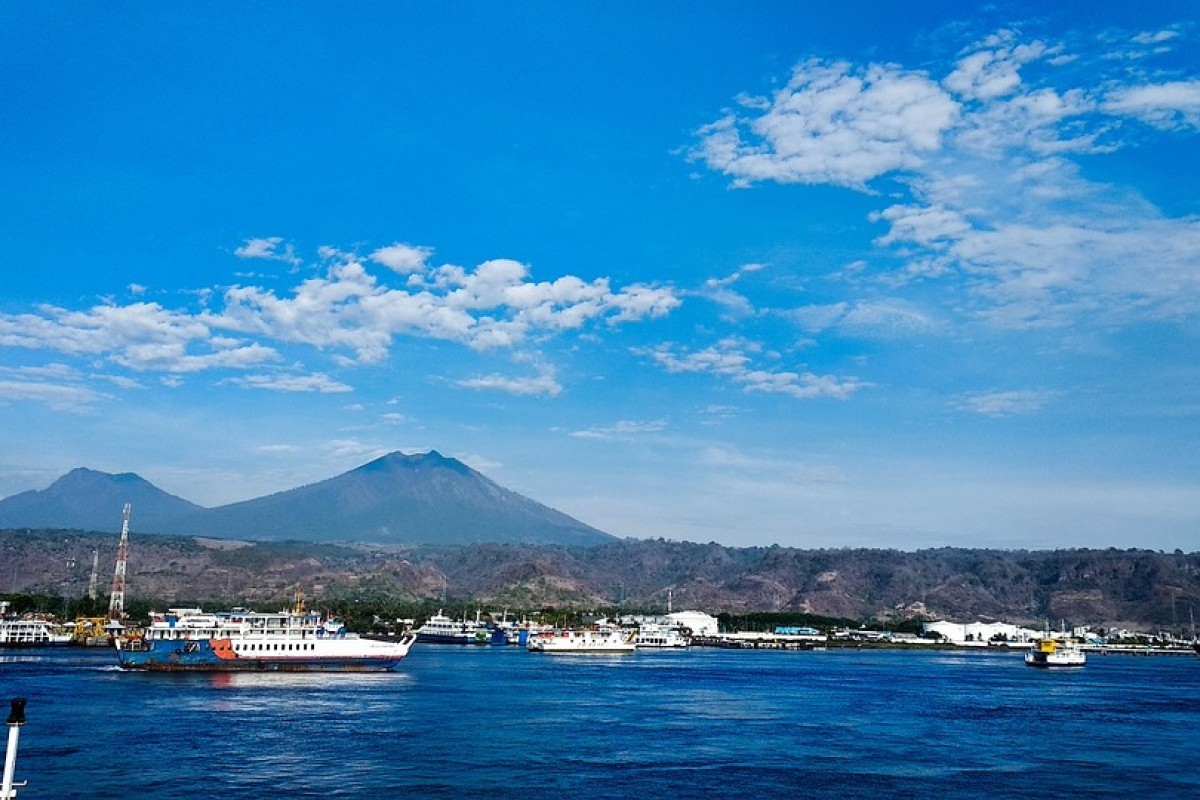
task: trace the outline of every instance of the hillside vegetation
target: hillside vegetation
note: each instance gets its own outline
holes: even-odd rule
[[[127,575],[129,598],[160,605],[175,603],[286,605],[298,585],[312,601],[384,605],[400,603],[474,604],[487,609],[590,608],[666,609],[669,593],[676,609],[693,608],[715,613],[792,612],[862,620],[932,618],[963,620],[990,618],[1015,622],[1188,630],[1200,600],[1200,553],[1112,550],[1006,551],[949,548],[911,552],[864,549],[803,550],[780,547],[732,548],[712,544],[627,540],[592,548],[510,544],[392,547],[335,545],[306,542],[252,542],[140,535],[131,542]],[[118,543],[115,534],[25,529],[0,531],[0,592],[80,597],[87,591],[94,549],[98,552],[100,594],[108,594]]]

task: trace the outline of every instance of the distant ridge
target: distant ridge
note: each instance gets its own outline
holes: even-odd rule
[[[268,496],[209,509],[169,495],[134,474],[111,475],[84,469],[74,470],[44,491],[26,492],[0,501],[0,527],[58,527],[108,531],[119,526],[120,508],[125,501],[134,503],[134,529],[171,534],[260,540],[351,541],[386,544],[423,544],[456,545],[485,542],[591,546],[614,541],[614,537],[500,486],[458,460],[432,451],[414,455],[393,452],[336,477]]]

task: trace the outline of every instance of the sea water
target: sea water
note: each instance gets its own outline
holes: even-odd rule
[[[796,652],[698,649],[608,656],[546,656],[509,648],[417,644],[397,672],[374,674],[179,674],[122,672],[111,651],[82,649],[0,651],[0,701],[22,695],[28,702],[16,768],[19,800],[74,798],[748,798],[764,798],[1200,797],[1200,658],[1091,655],[1084,669],[1050,673],[1025,667],[1018,651],[934,652],[843,650]]]

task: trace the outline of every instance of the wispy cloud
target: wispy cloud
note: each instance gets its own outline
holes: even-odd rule
[[[727,315],[734,318],[740,318],[755,314],[755,308],[749,299],[744,295],[734,290],[733,286],[740,281],[745,273],[759,272],[764,267],[759,264],[748,264],[725,278],[711,278],[706,280],[696,294],[719,305],[724,308]]]
[[[0,379],[0,401],[34,402],[45,405],[55,410],[76,413],[88,412],[98,402],[111,399],[111,395],[99,392],[86,386],[40,381],[17,381]]]
[[[829,330],[835,330],[843,335],[863,338],[884,339],[935,333],[942,329],[943,325],[926,311],[903,300],[895,298],[876,301],[840,302],[831,304],[803,306],[782,313],[798,323],[804,330],[814,334]]]
[[[488,391],[497,391],[515,395],[555,397],[562,393],[563,388],[551,371],[544,371],[537,375],[524,377],[511,377],[495,374],[456,381],[455,385],[461,388]]]
[[[665,343],[652,348],[636,348],[634,352],[647,358],[671,373],[707,373],[724,377],[741,386],[748,392],[781,393],[800,399],[828,398],[845,399],[868,384],[855,378],[815,374],[808,371],[775,370],[756,365],[753,358],[762,350],[758,345],[737,337],[729,337],[705,349],[693,350]]]
[[[234,250],[234,255],[243,259],[259,259],[284,262],[294,267],[298,266],[303,262],[296,255],[294,247],[290,242],[285,244],[282,237],[250,238],[241,246]]]
[[[354,391],[352,387],[332,379],[326,375],[318,373],[309,375],[265,374],[257,374],[241,376],[228,379],[228,382],[242,387],[292,393],[316,392],[321,393],[342,393]]]
[[[1058,396],[1057,392],[1041,390],[1010,390],[988,392],[972,393],[965,395],[958,401],[957,406],[964,411],[997,418],[1036,413]]]
[[[667,426],[666,420],[641,421],[621,420],[610,425],[574,431],[567,434],[573,438],[592,439],[615,439],[662,432]]]

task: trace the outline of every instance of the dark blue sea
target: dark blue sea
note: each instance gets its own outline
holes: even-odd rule
[[[544,656],[509,648],[418,645],[396,673],[367,675],[149,674],[121,672],[110,651],[80,649],[0,651],[0,700],[22,695],[29,700],[16,769],[19,800],[75,798],[688,798],[911,798],[1200,797],[1200,659],[1190,656],[1095,656],[1080,672],[1048,673],[1026,668],[1018,652],[738,651],[700,649],[615,656]]]

